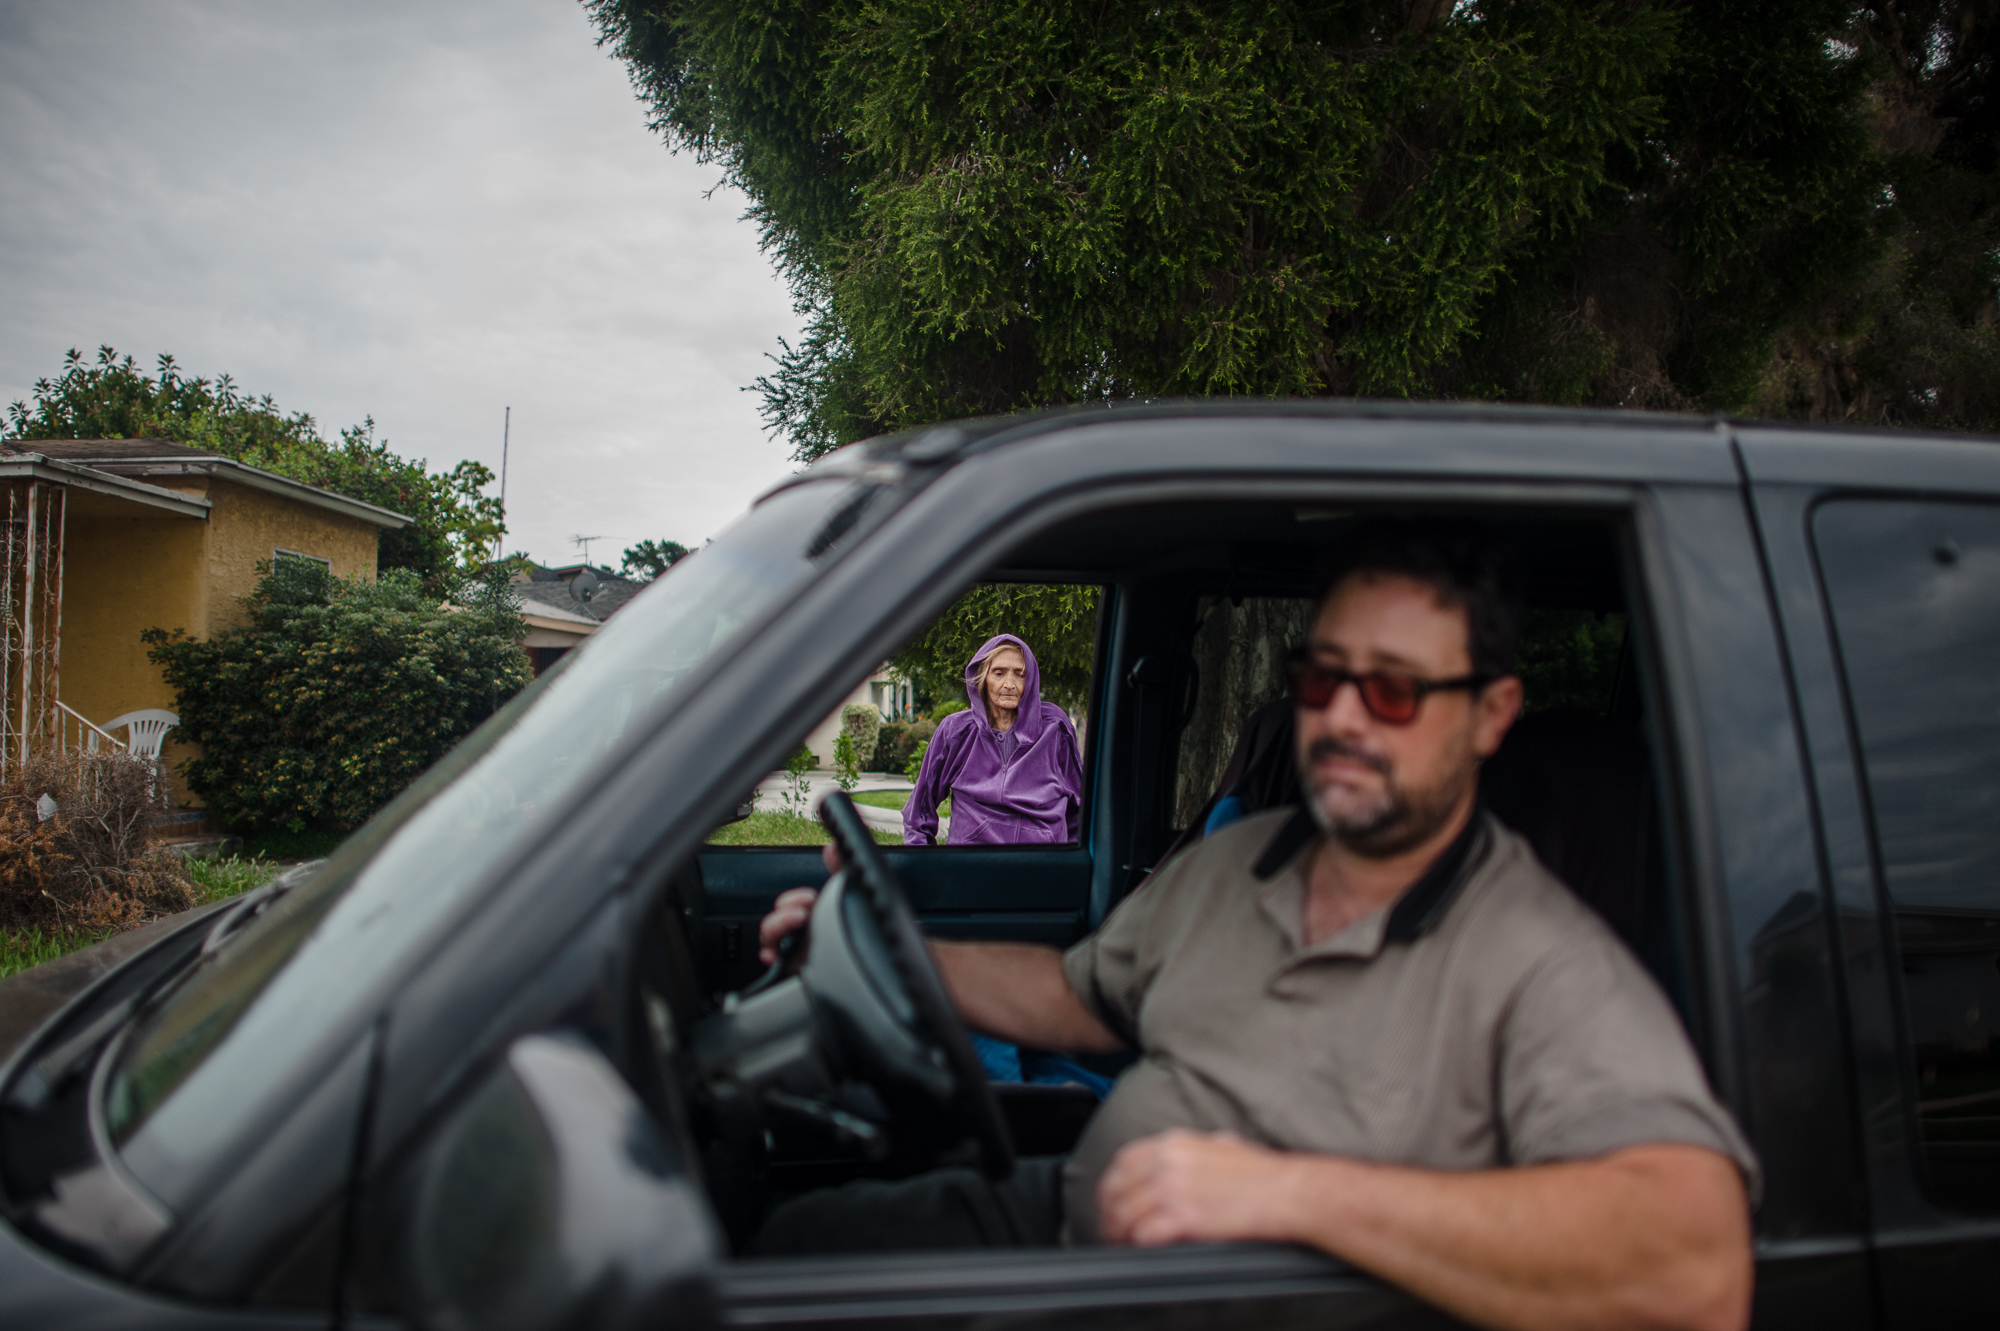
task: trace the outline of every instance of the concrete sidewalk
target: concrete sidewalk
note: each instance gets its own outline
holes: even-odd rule
[[[787,773],[779,772],[766,777],[756,788],[756,808],[766,811],[783,811],[786,807],[783,797],[787,787]],[[857,804],[856,808],[871,829],[894,833],[900,840],[903,830],[901,811]],[[823,769],[815,769],[807,774],[809,814],[816,817],[819,805],[826,795],[839,788],[833,772]],[[913,789],[912,784],[903,777],[877,773],[861,773],[854,793],[882,790],[905,792]],[[949,817],[939,819],[939,840],[948,840]]]

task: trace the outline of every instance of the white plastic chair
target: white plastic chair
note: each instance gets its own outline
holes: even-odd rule
[[[162,709],[142,709],[124,714],[104,724],[101,728],[109,733],[123,727],[127,729],[128,752],[133,756],[154,759],[160,756],[164,734],[180,722],[176,713]]]

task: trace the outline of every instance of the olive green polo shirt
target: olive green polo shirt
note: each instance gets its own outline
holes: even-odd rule
[[[1096,1239],[1096,1181],[1122,1145],[1170,1128],[1232,1132],[1272,1147],[1446,1170],[1469,1170],[1589,1158],[1641,1143],[1702,1145],[1734,1159],[1755,1191],[1757,1164],[1740,1131],[1712,1094],[1677,1016],[1649,975],[1610,929],[1541,865],[1525,841],[1483,812],[1397,902],[1308,947],[1303,939],[1308,864],[1319,834],[1303,809],[1258,815],[1228,827],[1176,857],[1063,957],[1070,985],[1103,1022],[1143,1052],[1093,1119],[1064,1171],[1066,1230],[1071,1242]]]

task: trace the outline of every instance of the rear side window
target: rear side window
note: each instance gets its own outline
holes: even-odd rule
[[[1831,608],[1863,764],[1880,871],[1894,915],[1907,1033],[1929,1191],[1937,1202],[1960,1210],[2000,1211],[2000,505],[1855,499],[1826,503],[1815,512],[1814,537]]]

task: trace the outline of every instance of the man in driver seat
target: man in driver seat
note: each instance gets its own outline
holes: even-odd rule
[[[1622,942],[1477,803],[1477,775],[1522,708],[1522,684],[1511,673],[1519,622],[1495,554],[1460,528],[1381,523],[1358,535],[1290,672],[1304,805],[1236,822],[1173,859],[1068,952],[1020,944],[932,942],[936,964],[966,1024],[992,1037],[1053,1051],[1140,1051],[1067,1160],[1028,1160],[997,1184],[970,1170],[944,1170],[899,1184],[867,1181],[797,1199],[774,1212],[752,1249],[760,1253],[1261,1240],[1316,1246],[1468,1320],[1496,1327],[1633,1326],[1739,1327],[1747,1321],[1752,1274],[1748,1212],[1757,1166],[1737,1127],[1714,1098],[1672,1008]],[[814,894],[803,888],[783,895],[761,928],[765,947],[804,923]]]

